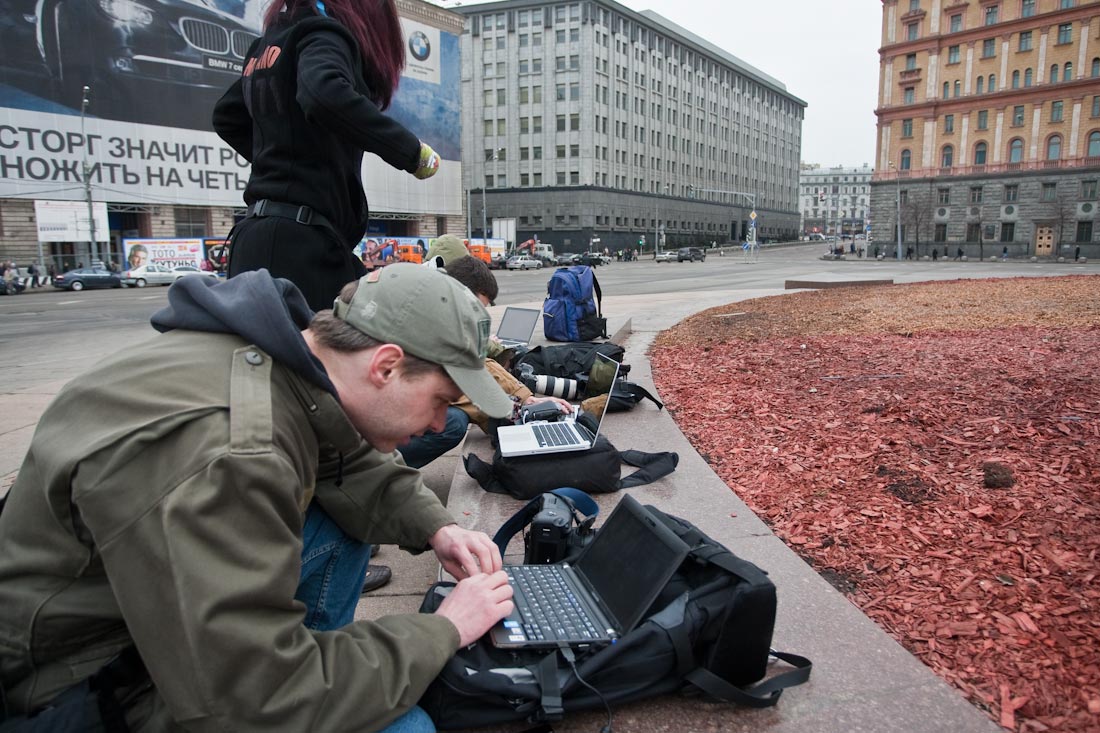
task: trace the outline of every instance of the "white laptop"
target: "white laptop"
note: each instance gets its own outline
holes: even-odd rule
[[[497,433],[501,454],[505,457],[586,450],[594,446],[606,414],[608,400],[604,400],[598,414],[593,413],[596,423],[595,432],[591,431],[571,416],[564,420],[554,422],[538,421],[517,425],[499,427]],[[619,363],[602,354],[598,354],[589,374],[589,391],[594,393],[609,392],[618,375]]]
[[[520,346],[526,347],[530,341],[541,314],[541,310],[537,309],[518,308],[508,306],[505,310],[496,332],[496,337],[504,347],[509,348]]]

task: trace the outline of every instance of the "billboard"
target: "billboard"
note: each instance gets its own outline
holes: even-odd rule
[[[82,199],[83,164],[88,163],[94,200],[134,203],[240,206],[250,167],[212,131],[211,115],[214,104],[240,74],[248,47],[259,34],[263,4],[258,0],[78,0],[0,0],[0,177],[0,197],[21,196],[69,200]],[[367,154],[362,175],[372,210],[417,213],[461,213],[459,37],[403,18],[407,66],[389,113],[435,149],[443,159],[439,174],[423,183]]]
[[[34,203],[38,242],[85,242],[91,239],[89,220],[89,212],[86,202],[78,201],[66,201],[36,200]],[[109,242],[108,212],[105,203],[93,203],[92,214],[96,241]]]

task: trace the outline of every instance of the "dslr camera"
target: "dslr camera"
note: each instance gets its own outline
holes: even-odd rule
[[[525,564],[552,564],[576,557],[594,535],[592,525],[595,517],[590,517],[579,524],[575,524],[575,512],[572,503],[566,499],[551,493],[541,494],[542,503],[538,512],[532,519],[529,530],[525,537]]]

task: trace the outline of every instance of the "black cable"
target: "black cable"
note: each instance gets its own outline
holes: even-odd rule
[[[583,685],[595,693],[604,706],[607,716],[607,724],[600,731],[600,733],[613,733],[612,728],[612,713],[609,704],[600,691],[581,677],[577,668],[575,656],[571,648],[563,645],[558,648],[567,662],[578,681]]]

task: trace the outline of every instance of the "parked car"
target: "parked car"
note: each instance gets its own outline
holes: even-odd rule
[[[127,286],[142,288],[148,285],[169,285],[174,282],[176,278],[171,268],[161,265],[151,263],[127,270],[123,275],[122,283]]]
[[[685,247],[679,249],[677,253],[677,261],[681,262],[686,261],[697,261],[704,262],[706,256],[705,251],[696,247]]]
[[[198,267],[184,265],[186,266],[178,266],[171,269],[173,276],[173,282],[184,277],[197,275],[209,277],[217,279],[219,275],[215,272],[202,270]]]
[[[508,260],[507,269],[512,270],[520,269],[524,270],[531,269],[541,269],[543,265],[542,261],[526,255],[521,255]]]
[[[573,264],[594,267],[596,267],[606,263],[602,255],[601,254],[589,252],[573,255]]]
[[[555,264],[559,266],[569,266],[576,264],[575,259],[578,255],[570,253],[559,254],[555,259]]]
[[[100,267],[86,267],[55,275],[52,281],[52,285],[57,288],[78,291],[88,288],[118,288],[122,286],[122,278],[120,274]]]
[[[666,250],[656,254],[655,259],[656,262],[668,262],[679,261],[678,251],[674,250]]]

